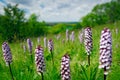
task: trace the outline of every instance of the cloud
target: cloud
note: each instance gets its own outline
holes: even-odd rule
[[[28,5],[28,6],[32,5],[33,0],[29,1],[31,0],[4,0],[8,3],[13,3],[17,4],[15,3],[23,5]]]
[[[3,7],[4,9],[4,5],[5,6],[3,2],[0,2],[0,13],[3,14],[4,14]]]
[[[2,11],[3,5],[4,7],[7,3],[11,3],[13,5],[17,3],[18,5],[19,3],[19,8],[25,11],[26,13],[26,15],[27,19],[30,15],[30,14],[35,13],[36,15],[40,15],[40,20],[43,20],[48,22],[59,21],[79,21],[81,17],[85,15],[89,12],[90,12],[93,7],[97,4],[98,4],[110,1],[111,0],[2,0],[2,1],[0,0],[0,13],[2,12],[3,14],[3,9]],[[3,1],[6,3],[1,2]]]

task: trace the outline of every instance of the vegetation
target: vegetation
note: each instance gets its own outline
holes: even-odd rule
[[[81,22],[77,23],[56,23],[58,24],[47,23],[43,21],[41,22],[39,22],[38,17],[40,17],[33,13],[27,20],[25,17],[25,12],[22,10],[18,8],[18,4],[17,4],[13,6],[9,4],[8,5],[4,7],[4,15],[1,15],[0,13],[0,33],[1,37],[0,38],[2,41],[5,40],[11,42],[21,40],[23,40],[29,37],[37,37],[41,35],[46,35],[48,33],[52,34],[56,34],[64,32],[67,29],[72,30],[77,29],[81,29],[83,27],[88,26],[95,27],[93,26],[109,23],[117,23],[115,22],[120,20],[120,11],[119,6],[120,8],[120,4],[119,0],[112,0],[112,1],[105,3],[96,5],[92,10],[92,11],[82,18]]]
[[[101,4],[96,5],[92,10],[92,11],[82,18],[82,23],[81,21],[82,26],[93,26],[109,23],[113,23],[120,20],[120,14],[119,16],[120,12],[120,8],[119,10],[120,5],[120,1],[118,0],[111,0],[113,1]]]
[[[5,7],[4,8],[4,13],[5,11],[4,15],[0,15],[0,29],[1,29],[0,33],[2,37],[3,40],[7,40],[7,41],[11,42],[26,38],[27,37],[39,36],[43,34],[44,32],[45,34],[45,30],[43,29],[47,29],[45,27],[45,25],[46,27],[45,22],[38,22],[37,19],[38,19],[36,15],[35,14],[31,14],[31,15],[28,20],[25,18],[25,13],[24,11],[19,9],[18,6],[18,4],[17,4],[13,6],[9,4]]]
[[[53,33],[51,34],[56,33],[54,34],[59,33],[66,30],[66,28],[73,29],[75,29],[80,27],[82,26],[78,23],[72,24],[65,24],[63,23],[50,26],[47,25],[44,21],[40,22],[38,21],[38,17],[40,17],[35,14],[34,13],[30,15],[30,16],[27,20],[25,17],[25,12],[22,10],[18,8],[18,4],[17,4],[13,6],[9,4],[8,5],[4,7],[4,13],[5,11],[4,15],[0,15],[0,35],[2,36],[1,39],[4,40],[11,42],[19,40],[23,40],[27,38],[28,37],[37,37],[41,35],[46,35],[48,33]],[[56,28],[51,28],[54,27]]]
[[[66,23],[60,23],[58,24],[57,24],[53,26],[49,29],[48,33],[58,34],[59,33],[65,32],[67,28],[68,29],[71,30],[83,28],[82,27],[79,23],[67,24],[68,23],[64,24]]]
[[[46,68],[46,70],[44,74],[44,79],[47,80],[61,80],[60,73],[60,64],[62,56],[67,52],[70,56],[70,62],[71,80],[103,80],[103,70],[99,69],[98,70],[99,62],[99,43],[101,31],[102,31],[104,27],[109,27],[112,33],[112,42],[113,40],[112,46],[113,52],[112,57],[112,63],[111,70],[107,77],[107,80],[120,80],[120,51],[119,47],[120,47],[119,41],[120,43],[120,36],[119,38],[120,30],[120,11],[119,6],[120,8],[120,4],[119,0],[112,0],[111,2],[103,3],[105,4],[100,4],[95,6],[90,13],[82,18],[82,22],[78,23],[69,24],[63,23],[56,24],[54,25],[47,25],[47,23],[43,21],[41,22],[38,21],[38,17],[37,15],[33,13],[27,20],[25,17],[25,13],[24,11],[19,9],[17,5],[11,6],[9,3],[8,5],[4,7],[4,15],[0,15],[0,44],[1,46],[4,41],[8,41],[10,46],[13,58],[13,61],[11,65],[13,75],[15,80],[40,80],[42,76],[37,73],[35,64],[35,60],[34,58],[32,62],[31,56],[28,50],[24,53],[23,46],[23,45],[27,46],[26,39],[26,38],[30,37],[33,43],[33,47],[32,54],[33,58],[35,57],[34,52],[35,49],[37,45],[41,45],[43,48],[44,46],[44,40],[43,42],[44,36],[48,39],[52,39],[53,40],[54,48],[53,52],[54,58],[54,67],[52,64],[51,59],[51,55],[47,48],[44,48],[44,53]],[[93,40],[93,50],[91,56],[91,64],[92,65],[88,66],[87,61],[87,55],[85,52],[84,47],[84,43],[80,43],[78,37],[79,31],[81,31],[84,27],[85,26],[92,26]],[[0,50],[0,79],[3,80],[11,80],[11,75],[10,77],[9,69],[6,65],[3,57],[2,50]],[[74,29],[75,33],[75,40],[74,42],[70,41],[68,42],[64,41],[66,36],[65,37],[65,32],[66,28],[70,30],[70,34]],[[38,35],[40,38],[40,43],[38,44],[37,39]],[[60,39],[56,39],[56,37],[59,33],[60,36],[61,34]]]
[[[115,29],[114,24],[109,24],[97,26],[93,28],[92,27],[93,37],[93,51],[91,55],[91,63],[90,67],[88,67],[87,62],[87,55],[85,52],[83,42],[81,45],[79,42],[78,36],[79,30],[76,30],[75,33],[75,41],[73,44],[71,41],[69,42],[62,43],[62,39],[65,39],[65,33],[61,33],[61,37],[58,41],[54,36],[55,35],[47,35],[47,39],[48,39],[52,38],[54,43],[54,61],[55,63],[53,68],[51,60],[51,54],[47,51],[49,50],[44,48],[44,52],[46,68],[46,73],[45,71],[44,76],[45,80],[60,80],[60,66],[61,58],[67,51],[70,56],[70,62],[71,76],[71,80],[79,80],[77,79],[84,80],[103,80],[103,70],[99,69],[98,70],[99,58],[99,43],[101,31],[104,27],[105,26],[107,26],[111,29],[113,42],[113,59],[112,63],[111,70],[107,77],[107,80],[120,80],[120,76],[119,78],[120,72],[120,53],[119,48],[120,46],[119,41],[120,43],[120,39],[119,35],[120,33],[119,31],[117,35],[115,31],[117,27],[120,30],[120,22],[117,22],[116,24],[117,26]],[[34,61],[32,62],[28,50],[25,54],[21,47],[21,43],[25,45],[27,44],[24,42],[16,42],[14,43],[9,43],[13,57],[13,63],[11,64],[13,75],[15,79],[16,80],[40,80],[41,78],[41,76],[37,74],[36,67]],[[0,73],[0,79],[3,80],[10,80],[11,78],[9,74],[9,70],[4,61],[2,52],[0,51]],[[36,45],[38,45],[37,40],[36,38],[32,38],[33,44],[33,52],[35,51]],[[41,39],[40,45],[43,46],[43,37],[40,37]],[[1,46],[2,44],[2,43],[0,44]],[[34,57],[34,53],[31,54],[33,54]]]

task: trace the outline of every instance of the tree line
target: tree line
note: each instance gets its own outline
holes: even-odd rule
[[[80,28],[88,26],[94,27],[95,26],[108,23],[113,23],[120,20],[120,0],[110,0],[112,1],[101,4],[98,4],[93,8],[91,12],[86,15],[87,16],[82,17],[81,22],[73,24],[60,23],[50,26],[49,27],[45,21],[40,22],[38,19],[39,16],[38,16],[35,14],[34,13],[30,15],[31,16],[27,19],[25,18],[25,14],[24,10],[22,10],[18,8],[18,4],[14,5],[8,4],[8,5],[4,7],[4,14],[0,14],[0,40],[5,40],[9,42],[11,42],[19,40],[23,40],[29,37],[37,37],[41,35],[46,35],[48,33],[57,34],[61,32],[66,31],[66,29],[67,29],[71,30]]]
[[[82,26],[93,26],[109,23],[113,23],[120,20],[120,0],[111,0],[110,2],[102,3],[104,4],[99,4],[94,7],[91,12],[86,15],[87,16],[82,17],[82,21],[81,22]]]
[[[25,17],[25,12],[22,10],[18,8],[18,4],[17,4],[13,6],[10,4],[9,4],[5,7],[4,8],[4,15],[0,14],[0,35],[4,41],[5,40],[6,40],[10,42],[18,40],[21,40],[27,37],[39,36],[44,34],[45,32],[46,23],[43,21],[44,22],[39,22],[38,20],[38,16],[34,15],[36,14],[31,14],[29,18],[27,20]]]
[[[78,23],[73,24],[59,23],[51,26],[47,25],[48,24],[44,21],[40,22],[38,19],[39,16],[38,16],[35,14],[34,13],[30,15],[31,16],[27,19],[25,18],[25,14],[24,10],[22,10],[18,8],[18,4],[14,5],[8,4],[8,5],[4,7],[4,12],[3,16],[1,13],[0,16],[0,37],[1,37],[0,39],[5,40],[9,42],[13,42],[19,40],[23,40],[29,37],[37,37],[43,35],[47,36],[46,35],[47,33],[56,34],[60,32],[66,31],[66,28],[74,29],[78,28],[79,25],[80,27],[80,24]]]

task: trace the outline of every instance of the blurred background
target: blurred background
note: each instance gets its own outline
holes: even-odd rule
[[[87,26],[94,27],[105,24],[114,24],[114,27],[118,26],[115,24],[120,23],[120,0],[73,0],[30,0],[32,1],[26,0],[0,0],[0,39],[1,41],[5,40],[11,42],[16,41],[23,40],[29,37],[37,37],[43,35],[41,36],[45,36],[48,34],[56,34],[64,32],[68,29],[70,30],[79,29],[83,28]]]

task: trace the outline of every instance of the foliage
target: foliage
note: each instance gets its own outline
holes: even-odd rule
[[[37,20],[38,18],[39,17],[34,14],[31,14],[31,15],[28,20],[25,17],[25,12],[22,10],[18,8],[18,4],[17,4],[13,6],[10,4],[9,4],[5,7],[4,8],[4,13],[5,11],[4,15],[0,15],[0,35],[1,35],[3,40],[8,40],[6,41],[12,42],[18,40],[24,39],[28,37],[33,37],[34,35],[34,37],[42,35],[47,32],[46,24],[43,20],[43,22],[40,22]]]
[[[105,3],[96,5],[92,10],[92,11],[82,18],[82,21],[78,23],[59,23],[55,25],[51,26],[47,26],[45,22],[39,22],[38,17],[40,17],[35,14],[34,13],[30,15],[30,16],[27,20],[25,17],[25,12],[22,10],[18,8],[18,4],[17,4],[13,6],[9,4],[8,5],[4,7],[4,15],[1,15],[0,13],[0,40],[5,40],[10,42],[14,41],[21,40],[25,39],[29,37],[35,37],[43,35],[46,35],[48,33],[56,34],[61,33],[66,31],[66,29],[72,30],[76,29],[80,29],[85,26],[94,26],[109,23],[113,23],[120,20],[120,11],[119,6],[120,8],[120,4],[119,0],[112,0],[109,2]]]
[[[77,29],[78,29],[82,28],[79,22],[77,23],[71,24],[69,24],[65,23],[67,24],[63,23],[59,23],[53,26],[49,29],[49,33],[53,33],[56,34],[61,33],[66,31],[66,29],[72,30]]]
[[[110,22],[114,23],[116,21],[120,20],[120,14],[119,16],[120,12],[120,8],[119,10],[120,4],[119,0],[113,0],[113,1],[101,4],[96,5],[92,10],[92,11],[82,18],[82,20],[81,24],[84,26],[94,26],[103,24],[108,23],[112,23]]]
[[[63,43],[61,39],[65,39],[65,32],[63,33],[59,33],[61,34],[61,38],[58,40],[52,35],[49,34],[46,36],[48,40],[49,39],[52,38],[54,43],[54,61],[55,63],[54,68],[52,65],[50,52],[49,54],[48,49],[44,48],[44,54],[46,67],[46,71],[44,74],[44,79],[47,80],[61,80],[60,73],[61,58],[67,51],[70,56],[70,62],[71,80],[87,80],[84,76],[86,73],[87,77],[95,78],[96,75],[96,80],[104,80],[103,77],[103,71],[102,69],[98,69],[98,71],[97,71],[97,67],[99,63],[99,43],[101,31],[104,27],[104,26],[108,26],[110,29],[112,33],[113,45],[112,44],[113,50],[112,65],[110,69],[112,69],[111,70],[107,77],[107,80],[120,80],[120,48],[119,50],[120,44],[119,45],[120,40],[120,36],[119,38],[120,31],[116,35],[115,31],[117,27],[120,30],[120,22],[118,22],[117,22],[115,27],[115,25],[111,23],[111,24],[100,25],[93,28],[92,27],[93,39],[93,51],[91,55],[91,60],[90,71],[88,66],[86,66],[87,62],[87,55],[85,52],[84,47],[84,43],[82,44],[79,43],[78,36],[80,30],[76,30],[75,33],[75,39],[74,43],[71,43],[71,41]],[[9,43],[11,50],[13,58],[13,61],[11,65],[13,73],[15,80],[39,80],[41,79],[41,75],[38,74],[36,70],[35,62],[33,60],[33,63],[31,62],[31,58],[28,51],[25,54],[21,46],[21,44],[27,45],[26,44],[25,42],[15,42],[13,43]],[[2,80],[11,80],[11,76],[9,74],[9,69],[6,65],[3,57],[2,50],[0,50],[0,75],[1,73],[0,78]],[[33,42],[33,52],[38,44],[37,42],[37,38],[31,38],[31,39]],[[38,43],[42,46],[44,46],[44,42],[43,41],[44,37],[40,36],[40,43]],[[89,71],[93,76],[94,77],[90,76]],[[83,70],[81,66],[81,64],[84,68]],[[0,44],[1,45],[2,45],[1,41]],[[34,52],[32,55],[34,56]],[[95,76],[96,71],[97,73]],[[32,59],[34,60],[36,59]]]
[[[24,12],[18,8],[17,9],[18,5],[17,3],[15,6],[11,6],[9,3],[5,8],[4,6],[4,10],[5,12],[3,17],[2,15],[2,22],[1,20],[2,24],[2,37],[6,40],[10,41],[10,42],[14,39],[15,40],[20,38],[20,34],[19,36],[20,32],[20,26],[22,26],[22,22],[23,23],[25,19],[24,16]]]
[[[30,33],[29,36],[33,36],[36,37],[44,34],[46,32],[44,31],[48,31],[46,29],[46,25],[44,21],[43,22],[39,22],[38,20],[38,16],[34,15],[36,14],[31,14],[28,20],[28,24],[29,28],[30,31],[28,32]]]
[[[46,35],[48,33],[56,34],[62,32],[66,31],[66,29],[72,30],[75,29],[81,28],[81,27],[80,23],[59,23],[53,26],[50,26],[50,27],[45,24],[47,23],[43,22],[45,21],[39,22],[38,18],[40,17],[35,14],[34,13],[30,15],[28,19],[25,18],[25,12],[22,10],[18,8],[18,4],[14,5],[9,4],[5,7],[4,8],[4,13],[5,11],[4,15],[1,15],[0,13],[0,35],[2,36],[1,38],[0,36],[1,40],[5,40],[9,42],[11,42],[19,40],[23,40],[29,37],[37,37],[42,35]]]
[[[81,65],[81,71],[80,75],[82,80],[97,80],[97,78],[98,66],[92,66],[94,65],[89,66],[85,66]]]

